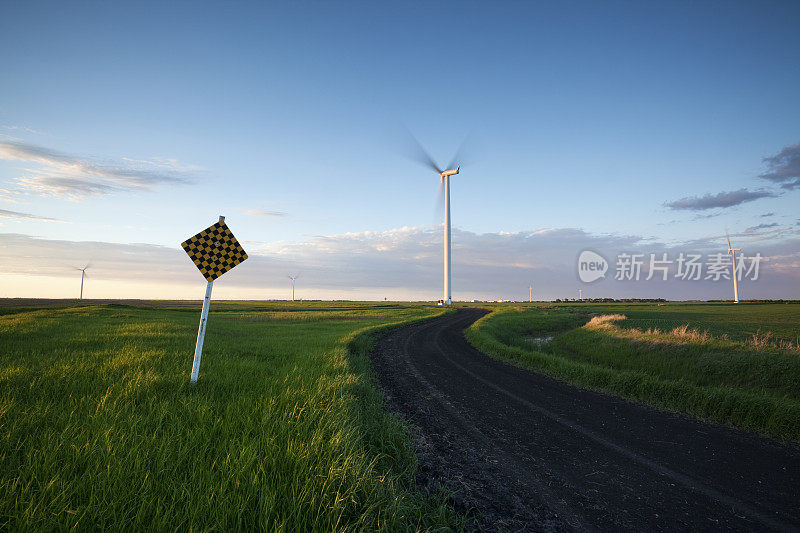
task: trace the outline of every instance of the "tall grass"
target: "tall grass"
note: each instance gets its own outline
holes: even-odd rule
[[[336,530],[412,530],[462,526],[464,522],[445,505],[443,496],[419,493],[414,482],[416,462],[405,427],[384,411],[381,398],[370,379],[367,355],[373,328],[424,318],[438,311],[410,306],[289,310],[283,316],[280,309],[242,305],[212,306],[199,382],[193,387],[188,382],[199,311],[95,306],[26,311],[0,316],[0,530],[102,529],[331,531]]]
[[[596,314],[624,314],[629,318],[619,327],[643,329],[656,328],[662,331],[668,330],[687,324],[690,328],[708,332],[711,336],[718,337],[727,334],[731,340],[744,340],[761,331],[770,331],[775,338],[794,340],[798,339],[798,324],[800,324],[800,305],[793,303],[755,303],[743,302],[737,305],[728,303],[688,302],[671,302],[659,304],[649,303],[595,303],[575,302],[568,304],[555,304],[559,309]]]
[[[800,355],[800,340],[782,339],[776,338],[771,331],[762,332],[760,328],[756,332],[740,341],[731,341],[730,337],[726,332],[716,339],[709,331],[691,327],[688,323],[663,332],[658,328],[651,327],[645,330],[633,327],[621,328],[619,322],[627,319],[627,315],[618,314],[596,315],[583,327],[598,331],[612,332],[617,337],[653,342],[683,343],[688,342],[715,347],[724,347],[734,350],[744,347],[745,349],[763,352],[794,352]]]
[[[481,319],[466,332],[471,343],[486,353],[575,384],[664,408],[784,438],[800,440],[800,358],[791,346],[774,342],[772,338],[755,342],[734,332],[725,333],[728,314],[722,314],[712,328],[719,336],[686,325],[664,330],[658,328],[640,329],[623,326],[643,309],[641,305],[628,308],[617,304],[609,313],[589,318],[590,307],[547,310],[500,310]],[[525,338],[537,330],[553,332],[547,325],[560,312],[564,321],[583,319],[583,327],[565,328],[546,345],[539,347],[525,343]],[[778,309],[763,308],[762,327],[771,327],[772,313],[786,312],[782,306]],[[682,305],[690,317],[694,311],[690,303]],[[680,321],[680,314],[672,311],[670,322]],[[736,330],[736,317],[727,324],[728,329]]]

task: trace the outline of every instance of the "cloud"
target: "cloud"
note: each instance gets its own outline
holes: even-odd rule
[[[271,217],[281,217],[286,215],[285,212],[265,210],[263,209],[248,209],[243,212],[246,216]]]
[[[762,198],[779,196],[777,194],[764,190],[756,190],[754,191],[743,188],[736,191],[725,192],[721,192],[717,194],[707,194],[703,196],[699,196],[685,197],[681,199],[663,204],[673,210],[693,210],[697,211],[718,208],[725,208],[756,200]]]
[[[762,229],[773,228],[778,226],[778,223],[771,223],[767,224],[761,224],[747,228],[744,233],[750,234]]]
[[[663,204],[673,210],[681,210],[702,211],[712,209],[722,209],[735,206],[763,198],[776,197],[780,194],[764,189],[752,190],[744,188],[734,191],[724,191],[720,193],[686,197]],[[759,177],[781,185],[782,189],[791,190],[800,187],[800,143],[783,148],[778,154],[762,159],[770,169],[763,173]],[[773,216],[774,212],[770,212],[760,216],[765,217]],[[716,215],[702,215],[704,219]]]
[[[708,219],[720,216],[723,212],[713,212],[715,213],[701,214],[697,214],[694,216],[692,220],[701,220]]]
[[[3,129],[11,131],[19,131],[31,134],[39,135],[43,135],[44,133],[25,126],[13,125],[3,125]]]
[[[0,209],[0,218],[22,219],[39,221],[54,222],[62,222],[61,220],[53,218],[48,217],[44,217],[26,213],[19,212]]]
[[[192,173],[196,168],[182,166],[172,159],[139,160],[124,158],[117,162],[105,162],[63,153],[43,147],[21,142],[0,141],[0,159],[21,161],[34,164],[37,168],[24,168],[25,175],[16,179],[23,190],[45,196],[64,197],[75,201],[91,195],[106,195],[120,192],[147,191],[164,184],[184,184],[191,181]]]
[[[774,216],[776,214],[773,212],[770,212],[760,215],[761,218],[765,218]]]
[[[763,159],[769,169],[763,173],[758,177],[780,184],[783,189],[791,190],[796,188],[800,188],[800,143],[785,147],[777,154]]]
[[[583,250],[595,250],[610,262],[608,278],[583,287],[585,297],[635,297],[683,299],[729,298],[730,286],[720,282],[675,280],[615,281],[616,256],[621,252],[642,254],[646,274],[650,254],[668,253],[673,260],[680,253],[726,253],[725,235],[715,235],[695,242],[667,245],[642,239],[635,235],[595,235],[573,228],[546,228],[510,233],[479,234],[457,229],[453,231],[453,283],[455,299],[526,299],[531,282],[538,298],[548,299],[574,297],[580,284],[576,270],[576,259]],[[442,294],[442,227],[405,227],[392,230],[317,236],[301,242],[245,243],[250,258],[215,283],[215,298],[289,298],[288,273],[299,273],[297,295],[302,298],[438,300]],[[33,276],[72,276],[71,267],[91,261],[93,279],[142,284],[141,297],[200,298],[204,281],[184,252],[178,248],[151,245],[46,240],[20,234],[0,234],[0,258],[5,272]],[[791,266],[800,263],[800,230],[792,229],[756,236],[740,237],[734,242],[748,258],[758,252],[770,258],[758,282],[744,281],[740,287],[742,298],[800,298],[800,269]],[[152,283],[162,283],[161,290],[152,289]],[[114,297],[113,291],[96,297]]]
[[[99,270],[100,277],[112,279],[144,279],[156,272],[166,280],[175,279],[174,271],[181,268],[181,256],[186,257],[182,250],[147,244],[121,244],[102,242],[84,242],[50,239],[42,239],[34,236],[11,233],[0,234],[0,257],[6,266],[5,273],[22,273],[36,275],[60,276],[72,273],[73,267],[91,262],[94,270]]]
[[[0,201],[8,203],[17,203],[17,200],[20,195],[20,191],[16,190],[8,189],[4,188],[0,188]]]

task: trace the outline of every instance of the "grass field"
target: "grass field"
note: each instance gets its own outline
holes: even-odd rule
[[[199,317],[199,303],[163,302],[154,307],[105,304],[37,309],[35,302],[2,309],[0,321],[0,530],[105,529],[128,530],[413,530],[463,526],[463,519],[447,508],[442,495],[420,494],[414,484],[416,462],[406,429],[384,411],[382,401],[369,376],[367,352],[372,340],[368,329],[429,317],[442,311],[422,306],[330,303],[212,303],[198,385],[190,386],[188,379]]]
[[[611,393],[633,400],[786,439],[800,440],[800,304],[738,304],[677,303],[657,304],[602,304],[572,303],[542,308],[531,306],[501,307],[474,324],[466,333],[470,342],[485,353],[584,387]]]

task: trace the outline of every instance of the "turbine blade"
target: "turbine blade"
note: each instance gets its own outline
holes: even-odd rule
[[[440,177],[440,183],[436,202],[435,207],[435,219],[437,222],[441,221],[444,210],[444,179]]]
[[[458,166],[463,166],[466,155],[469,151],[469,147],[472,143],[472,136],[470,132],[463,139],[461,143],[455,153],[453,157],[446,168],[446,170],[454,169]]]
[[[428,167],[440,174],[442,171],[430,155],[416,138],[406,126],[406,131],[408,139],[408,149],[406,155],[409,159]]]

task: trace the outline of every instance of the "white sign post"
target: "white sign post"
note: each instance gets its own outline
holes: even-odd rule
[[[196,384],[198,377],[204,339],[208,314],[210,306],[210,301],[213,285],[213,281],[207,282],[207,287],[202,309],[195,350],[191,374],[191,382]]]
[[[202,309],[191,373],[191,383],[197,383],[200,365],[213,285],[215,279],[247,259],[247,255],[225,223],[225,216],[220,216],[218,222],[184,242],[181,245],[208,282]]]

